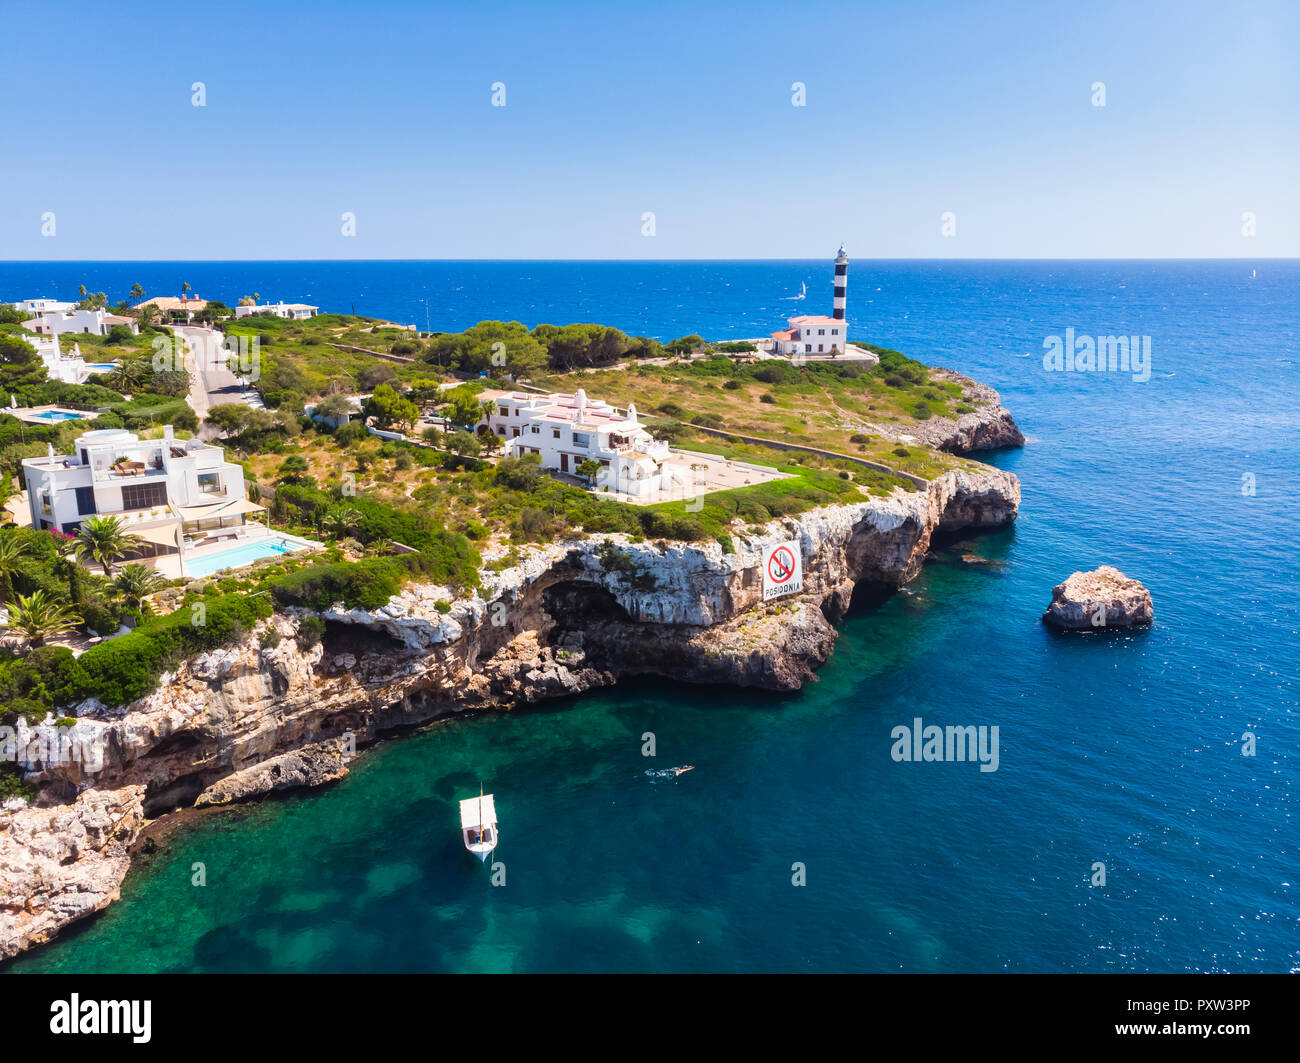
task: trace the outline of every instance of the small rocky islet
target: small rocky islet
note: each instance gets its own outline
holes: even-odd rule
[[[1150,592],[1140,581],[1128,577],[1112,566],[1104,565],[1090,571],[1076,571],[1053,589],[1052,600],[1043,616],[1043,621],[1054,628],[1067,631],[1084,631],[1149,627],[1154,619],[1153,604]]]

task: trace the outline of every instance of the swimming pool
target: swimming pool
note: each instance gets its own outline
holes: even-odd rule
[[[117,363],[87,363],[86,367],[89,372],[106,373],[118,369]]]
[[[37,419],[50,422],[58,422],[91,418],[91,414],[60,410],[50,410],[30,415],[33,419]]]
[[[221,552],[193,559],[187,559],[184,566],[186,575],[190,577],[204,576],[226,569],[238,568],[267,557],[271,557],[301,549],[302,547],[281,538],[246,543]]]

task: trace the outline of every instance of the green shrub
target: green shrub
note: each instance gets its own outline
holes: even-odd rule
[[[77,661],[85,676],[84,697],[92,693],[109,706],[126,704],[152,691],[160,675],[188,657],[226,645],[240,637],[260,619],[270,615],[273,608],[268,597],[236,594],[190,602],[165,617],[150,619],[130,633],[89,648]]]
[[[305,649],[315,645],[323,639],[326,629],[325,621],[316,615],[307,614],[300,619],[296,638],[300,647]]]
[[[401,590],[404,575],[390,558],[376,558],[353,563],[346,562],[312,566],[289,573],[272,586],[271,593],[276,603],[284,607],[296,607],[324,610],[339,602],[349,608],[377,609],[386,604],[390,598]]]

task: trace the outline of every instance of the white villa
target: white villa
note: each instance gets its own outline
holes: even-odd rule
[[[114,367],[114,363],[87,363],[82,356],[79,344],[74,343],[71,353],[66,354],[60,349],[59,335],[56,331],[48,338],[38,337],[29,341],[41,358],[50,379],[61,383],[76,384],[83,384],[91,374],[109,372]]]
[[[271,314],[278,317],[296,320],[302,320],[316,316],[319,308],[310,304],[288,303],[281,301],[279,303],[258,305],[240,305],[235,308],[236,319],[257,314]]]
[[[131,309],[138,310],[151,305],[156,307],[162,319],[174,323],[189,323],[195,315],[206,308],[208,302],[196,294],[182,293],[179,297],[165,296],[151,297],[136,305]]]
[[[111,515],[121,519],[128,531],[145,541],[138,553],[142,559],[181,554],[187,561],[192,552],[219,540],[269,537],[263,525],[245,523],[248,515],[263,512],[265,508],[246,499],[243,469],[225,459],[223,449],[192,439],[184,441],[174,438],[171,426],[166,426],[160,439],[147,440],[122,429],[88,431],[75,440],[73,455],[54,455],[23,459],[22,463],[33,527],[74,535],[84,519],[92,515]]]
[[[75,303],[50,299],[26,299],[17,301],[11,304],[16,309],[36,317],[49,313],[67,313],[73,310]]]
[[[138,326],[133,318],[112,314],[102,310],[79,309],[67,312],[57,311],[42,312],[37,316],[22,323],[22,327],[39,335],[56,335],[62,333],[78,333],[105,336],[113,325],[127,325],[133,334],[138,334]]]
[[[602,400],[590,399],[581,388],[575,393],[534,394],[518,392],[484,393],[494,404],[493,412],[482,424],[504,439],[506,455],[516,457],[526,453],[540,454],[542,467],[574,475],[582,462],[595,459],[603,469],[604,487],[631,496],[649,496],[685,487],[691,473],[688,465],[672,462],[669,443],[653,438],[640,422],[634,404],[623,413]]]

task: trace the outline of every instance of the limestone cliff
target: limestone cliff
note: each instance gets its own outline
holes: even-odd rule
[[[128,863],[125,854],[143,815],[157,816],[177,807],[222,804],[292,786],[315,785],[342,777],[355,753],[382,732],[465,710],[500,709],[615,683],[621,676],[656,674],[687,682],[735,684],[777,690],[797,689],[827,659],[856,584],[898,588],[918,572],[935,532],[993,528],[1014,520],[1020,501],[1019,481],[1009,473],[985,468],[947,473],[922,490],[827,507],[751,529],[733,529],[734,553],[711,543],[630,541],[621,535],[598,535],[526,550],[517,567],[485,572],[481,596],[454,599],[445,588],[413,585],[378,611],[330,609],[323,641],[309,644],[298,637],[299,615],[276,615],[234,645],[186,661],[152,694],[120,709],[89,702],[77,707],[77,736],[102,754],[102,763],[25,761],[29,780],[43,785],[36,807],[0,813],[0,957],[13,955],[113,900]],[[805,561],[802,592],[764,604],[760,566],[764,546],[780,541],[798,541]],[[40,835],[82,822],[87,840],[70,853],[45,853]],[[281,636],[273,647],[258,638],[269,625]],[[87,820],[88,808],[113,810]]]

